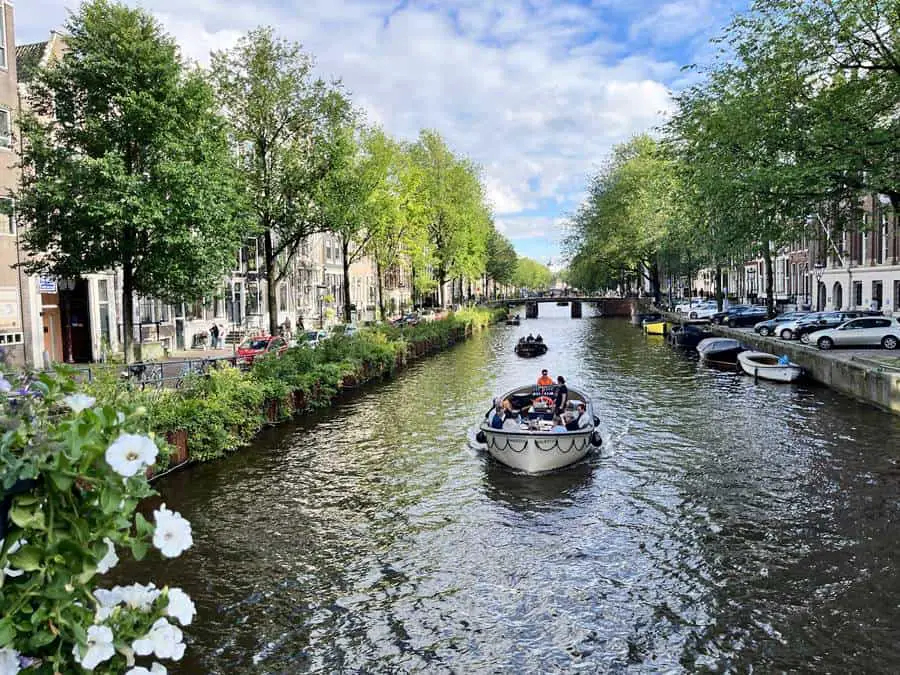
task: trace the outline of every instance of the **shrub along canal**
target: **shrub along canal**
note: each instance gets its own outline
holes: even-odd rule
[[[220,461],[195,466],[157,482],[164,501],[193,523],[195,546],[175,562],[143,562],[134,569],[145,577],[182,586],[198,604],[181,673],[414,672],[683,672],[736,670],[893,671],[900,659],[896,542],[900,539],[900,420],[818,386],[754,384],[750,378],[708,370],[618,319],[568,319],[568,307],[544,307],[540,319],[487,331],[299,423],[265,431],[251,447]],[[470,448],[473,427],[497,393],[535,379],[542,366],[592,394],[606,437],[602,452],[584,463],[545,478],[511,475]],[[540,331],[551,348],[545,356],[527,361],[512,354],[516,339]]]

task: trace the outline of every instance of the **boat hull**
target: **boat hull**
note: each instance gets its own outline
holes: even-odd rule
[[[515,353],[521,357],[531,358],[545,354],[548,350],[546,343],[530,342],[518,343],[515,348]]]
[[[513,469],[528,473],[541,473],[555,470],[571,465],[585,457],[592,449],[591,440],[592,428],[566,433],[517,432],[494,429],[486,425],[481,425],[486,438],[485,444],[488,453],[497,461]]]
[[[697,350],[703,362],[718,365],[729,365],[733,366],[738,363],[738,355],[742,352],[747,351],[746,347],[736,340],[725,338],[709,338],[700,342],[697,346]]]
[[[656,322],[644,322],[643,327],[644,333],[648,335],[666,335],[671,325],[664,321],[658,321]]]
[[[738,360],[743,371],[751,376],[772,381],[786,383],[794,382],[802,376],[803,372],[801,367],[793,363],[783,364],[777,363],[778,359],[772,355],[759,352],[744,351],[738,355]]]

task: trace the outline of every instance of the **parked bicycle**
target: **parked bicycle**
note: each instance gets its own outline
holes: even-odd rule
[[[140,362],[127,365],[126,370],[121,373],[122,377],[143,389],[149,386],[157,389],[162,387],[163,383],[163,367],[161,363],[148,363]]]

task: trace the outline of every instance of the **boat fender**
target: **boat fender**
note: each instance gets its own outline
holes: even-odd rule
[[[590,441],[593,446],[598,447],[602,446],[602,437],[599,431],[594,430],[591,434]]]
[[[486,443],[486,436],[484,432],[484,431],[479,430],[476,435],[476,440],[477,442],[482,444]]]

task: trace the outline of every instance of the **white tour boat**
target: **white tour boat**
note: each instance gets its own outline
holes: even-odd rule
[[[509,401],[512,416],[505,421],[502,428],[494,428],[491,424],[494,408],[489,411],[482,422],[476,438],[494,459],[514,469],[529,473],[538,473],[550,471],[572,464],[583,458],[591,449],[602,445],[602,438],[597,428],[599,421],[594,415],[590,399],[579,390],[568,387],[568,402],[566,406],[566,417],[571,418],[577,415],[579,404],[584,403],[586,420],[579,426],[572,424],[572,430],[552,432],[555,396],[558,388],[554,386],[523,386],[508,392],[501,397],[500,401]]]
[[[803,369],[798,365],[789,361],[767,353],[752,351],[743,351],[736,356],[744,372],[751,376],[778,382],[790,383],[798,379],[803,375]]]

